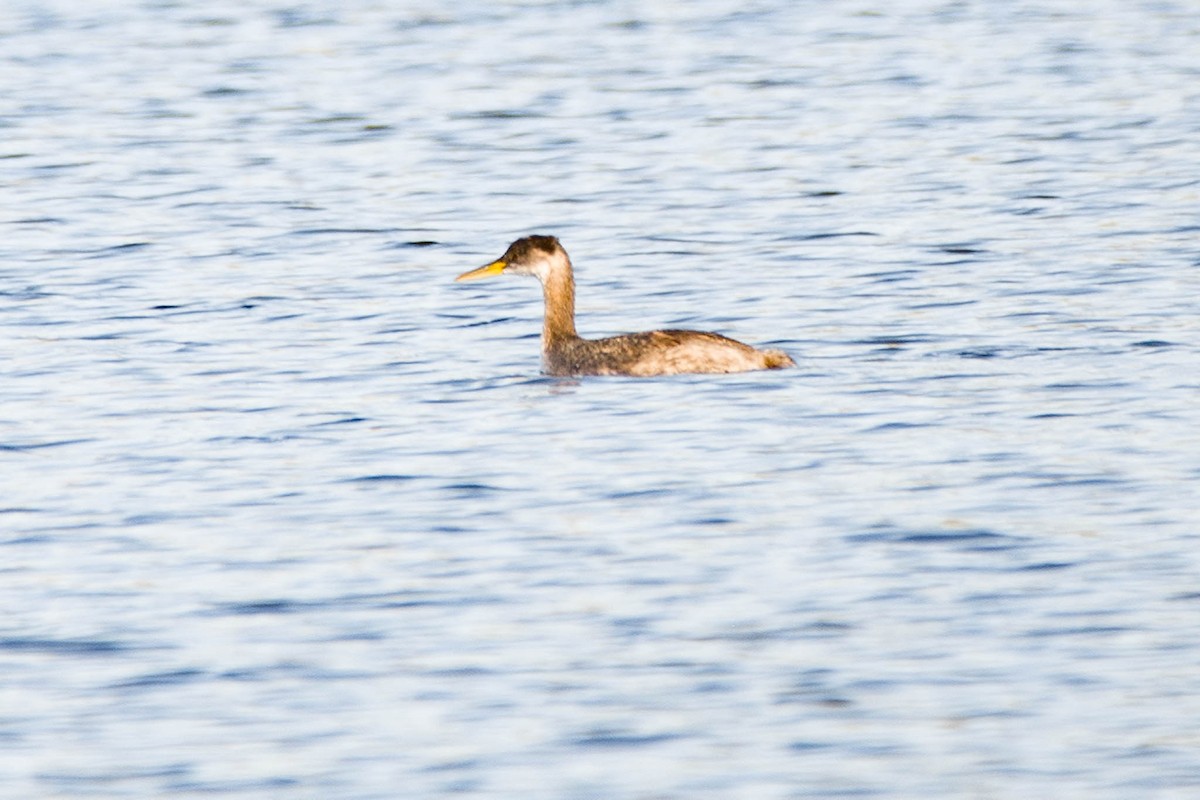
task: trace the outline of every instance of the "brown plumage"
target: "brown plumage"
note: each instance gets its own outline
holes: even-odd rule
[[[460,275],[456,280],[470,280],[505,273],[534,276],[542,283],[545,302],[542,343],[544,371],[551,375],[617,375],[646,376],[688,373],[729,373],[794,366],[793,360],[784,352],[777,350],[760,350],[716,333],[685,330],[658,330],[591,340],[579,337],[574,326],[574,282],[571,262],[558,240],[553,236],[533,235],[514,241],[501,258],[484,266]]]

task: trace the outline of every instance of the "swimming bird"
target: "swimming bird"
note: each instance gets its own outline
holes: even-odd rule
[[[795,366],[794,361],[784,352],[777,350],[759,350],[743,343],[715,333],[687,330],[657,330],[598,339],[584,339],[577,334],[574,319],[574,281],[571,261],[557,238],[545,235],[532,235],[515,240],[499,259],[457,277],[455,281],[465,281],[505,274],[534,276],[542,283],[544,298],[544,317],[541,341],[544,373],[555,376],[604,375],[650,376],[690,373],[730,373]]]

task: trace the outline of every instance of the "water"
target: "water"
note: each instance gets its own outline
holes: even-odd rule
[[[59,3],[10,3],[0,14],[0,608],[0,796],[318,798],[1189,798],[1200,788],[1200,596],[1198,566],[1200,206],[1200,24],[1191,2],[899,3],[382,3]],[[667,325],[711,329],[793,353],[798,370],[724,377],[552,380],[538,376],[539,294],[530,282],[450,283],[530,231],[559,234],[579,267],[581,331],[594,336]]]

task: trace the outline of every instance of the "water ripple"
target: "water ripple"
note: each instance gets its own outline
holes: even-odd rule
[[[0,606],[5,711],[0,762],[6,796],[491,797],[1069,797],[1192,796],[1197,788],[1196,480],[1200,478],[1196,322],[1196,24],[1186,3],[980,4],[908,0],[862,8],[810,3],[562,4],[191,4],[13,4],[0,11],[6,90],[0,101],[0,159],[7,210],[0,214]],[[800,367],[771,374],[561,380],[540,375],[541,294],[533,281],[455,285],[453,277],[534,231],[561,236],[575,260],[580,331],[596,336],[672,325],[708,329],[791,351]]]

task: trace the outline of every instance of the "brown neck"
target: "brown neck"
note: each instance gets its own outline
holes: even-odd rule
[[[542,339],[543,350],[549,350],[554,343],[566,340],[578,338],[574,323],[574,283],[569,261],[566,261],[566,269],[555,270],[543,280],[544,303],[544,319]]]

